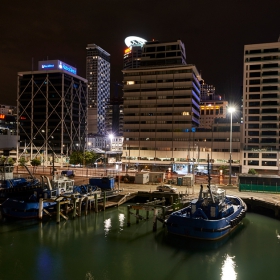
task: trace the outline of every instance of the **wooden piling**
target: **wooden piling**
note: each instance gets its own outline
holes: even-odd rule
[[[77,200],[74,195],[73,197],[73,214],[72,218],[75,219],[76,215]]]
[[[88,197],[85,197],[85,213],[86,217],[88,213],[88,204],[89,200]]]
[[[82,208],[82,204],[83,198],[76,199],[78,200],[78,216],[80,217],[81,216]]]
[[[39,201],[39,209],[38,218],[41,220],[43,216],[43,198],[40,198]]]
[[[166,208],[164,205],[162,208],[162,213],[163,221],[164,221],[165,221],[166,209]],[[163,222],[163,228],[164,226],[165,228],[165,223]]]
[[[98,203],[97,194],[94,195],[95,200],[94,204],[95,202],[95,210],[96,214],[98,211]]]
[[[60,222],[60,201],[57,201],[56,207],[57,205],[56,209],[57,213],[56,211],[56,221],[58,225]]]

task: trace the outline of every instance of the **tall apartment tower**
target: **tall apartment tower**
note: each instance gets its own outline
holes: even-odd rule
[[[244,147],[243,160],[243,171],[246,172],[249,168],[258,169],[266,169],[279,170],[280,129],[279,125],[280,117],[280,105],[279,101],[280,95],[280,41],[273,43],[266,43],[249,45],[245,45],[244,50],[244,65],[243,88],[243,108],[244,126],[243,143]]]
[[[88,134],[101,135],[105,136],[107,132],[106,129],[106,116],[107,108],[109,104],[110,94],[110,54],[95,44],[88,44],[86,50],[87,50],[86,67],[86,77],[88,81]]]
[[[57,158],[61,158],[74,150],[79,150],[83,151],[85,147],[85,141],[87,133],[87,80],[78,76],[75,68],[59,60],[49,60],[38,62],[38,71],[18,72],[18,90],[17,99],[18,125],[17,130],[20,137],[19,148],[19,158],[24,151],[28,151],[30,158],[41,157],[42,166],[47,161],[51,161],[46,157],[54,152]]]
[[[144,45],[141,59],[141,67],[133,69],[123,69],[124,115],[124,151],[128,157],[170,158],[188,157],[183,155],[181,151],[188,145],[187,142],[191,130],[199,126],[200,76],[195,66],[186,64],[184,44],[179,40],[173,42],[161,43],[156,41],[148,42]]]

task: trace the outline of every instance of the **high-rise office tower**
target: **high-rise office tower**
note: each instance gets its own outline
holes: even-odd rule
[[[141,60],[141,67],[152,67],[156,66],[181,65],[185,65],[187,64],[186,60],[185,47],[181,40],[178,40],[174,42],[164,42],[154,41],[146,42],[143,48]]]
[[[280,119],[279,115],[280,107],[279,101],[280,91],[279,80],[280,82],[280,41],[272,43],[268,43],[245,45],[244,50],[244,65],[243,88],[243,110],[244,126],[243,143],[244,147],[243,160],[243,169],[245,173],[249,168],[258,169],[268,169],[279,170],[280,129],[279,124]]]
[[[43,160],[42,164],[49,160],[48,155],[54,151],[56,158],[62,158],[69,154],[74,150],[79,150],[83,151],[85,147],[85,141],[87,133],[87,80],[77,76],[77,69],[59,60],[51,60],[47,61],[40,61],[38,64],[38,71],[18,72],[18,91],[17,100],[18,122],[17,130],[20,137],[20,152],[28,150],[30,159],[40,156]]]
[[[123,70],[124,80],[123,90],[124,94],[124,148],[130,150],[126,152],[129,157],[175,158],[186,157],[182,152],[188,144],[186,144],[192,130],[199,125],[200,80],[200,76],[195,66],[186,64],[184,44],[180,40],[173,42],[161,43],[156,41],[148,42],[144,45],[141,59],[141,67]]]
[[[88,44],[86,50],[87,50],[86,67],[86,77],[88,81],[88,133],[96,135],[106,135],[106,114],[107,108],[109,104],[110,92],[110,54],[95,44]]]
[[[140,67],[141,65],[142,48],[145,43],[147,42],[146,40],[139,37],[134,36],[130,36],[125,39],[125,43],[127,47],[124,51],[123,68],[123,69],[136,68]]]

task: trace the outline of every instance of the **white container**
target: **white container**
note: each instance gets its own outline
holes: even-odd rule
[[[149,182],[149,173],[143,172],[145,173],[141,172],[138,172],[140,173],[136,173],[135,176],[135,183],[138,184],[145,184]]]

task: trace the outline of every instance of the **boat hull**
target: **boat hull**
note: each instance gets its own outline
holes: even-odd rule
[[[220,219],[216,219],[212,220],[201,217],[193,217],[191,214],[191,206],[189,206],[173,213],[172,213],[166,221],[167,231],[172,234],[178,235],[190,238],[194,238],[208,240],[216,240],[222,238],[234,230],[245,216],[246,213],[245,204],[240,198],[234,197],[230,197],[238,204],[233,206],[234,210],[233,213],[227,216]]]
[[[39,214],[39,202],[24,201],[20,200],[12,199],[7,199],[7,200],[3,202],[1,206],[2,214],[5,217],[13,218],[18,219],[31,219],[38,218]],[[43,205],[43,209],[48,209],[55,208],[53,207],[57,204],[53,202],[44,202]]]

